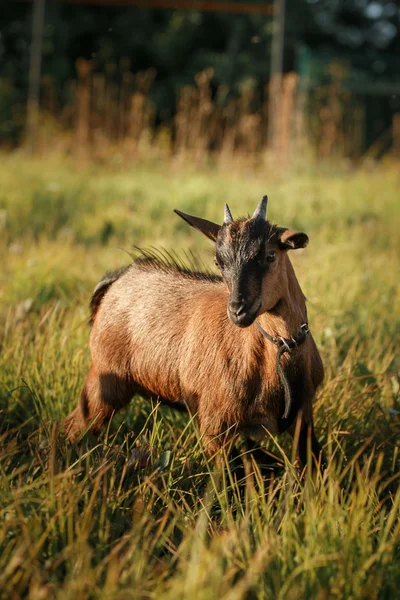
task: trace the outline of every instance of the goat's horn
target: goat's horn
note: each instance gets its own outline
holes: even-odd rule
[[[266,219],[266,215],[268,199],[267,195],[265,195],[260,202],[254,212],[252,216],[252,219],[261,219],[265,220]]]
[[[230,210],[228,205],[226,204],[225,203],[224,216],[224,224],[227,224],[233,221],[233,218]]]

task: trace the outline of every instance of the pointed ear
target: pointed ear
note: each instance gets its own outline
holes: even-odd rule
[[[220,227],[220,226],[210,221],[193,216],[188,215],[176,209],[173,211],[183,219],[190,225],[201,232],[205,235],[211,240],[216,241]]]
[[[282,233],[279,238],[279,246],[284,250],[304,248],[308,245],[309,241],[308,237],[305,233],[301,232],[297,232],[289,229],[285,229]]]

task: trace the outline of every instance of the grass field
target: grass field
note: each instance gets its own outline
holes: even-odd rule
[[[0,597],[14,599],[26,596],[35,600],[80,598],[225,600],[256,599],[395,598],[400,588],[400,400],[399,396],[400,288],[400,172],[398,167],[383,166],[355,172],[312,167],[284,175],[240,169],[220,173],[166,165],[84,166],[50,157],[34,160],[17,154],[1,157],[0,187]],[[212,266],[211,245],[171,212],[174,207],[220,222],[225,200],[235,216],[251,212],[264,193],[270,195],[269,216],[274,222],[304,230],[310,235],[310,247],[293,255],[298,278],[309,301],[309,322],[325,363],[326,379],[315,400],[315,425],[330,465],[323,479],[300,481],[287,435],[267,441],[267,448],[283,466],[272,481],[250,480],[241,498],[228,470],[219,473],[204,457],[195,427],[187,418],[136,397],[124,414],[117,415],[104,435],[72,447],[63,441],[56,427],[76,403],[89,361],[87,311],[91,291],[104,272],[130,262],[128,253],[134,244],[196,251]],[[149,447],[152,459],[143,467],[140,452]]]

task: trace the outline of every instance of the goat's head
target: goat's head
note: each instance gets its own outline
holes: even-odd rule
[[[252,218],[233,220],[229,207],[225,204],[224,220],[222,227],[209,221],[188,215],[177,210],[175,212],[191,225],[216,243],[216,263],[229,290],[228,315],[232,323],[240,327],[246,327],[252,324],[258,315],[273,309],[285,295],[288,287],[287,250],[291,249],[304,248],[308,243],[308,236],[304,233],[272,225],[266,220],[267,196],[264,196],[254,212]]]

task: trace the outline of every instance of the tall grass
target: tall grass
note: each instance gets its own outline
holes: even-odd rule
[[[192,161],[203,162],[212,157],[225,165],[238,156],[252,164],[257,163],[264,154],[274,157],[278,164],[290,163],[310,145],[317,157],[327,160],[333,157],[358,158],[362,156],[366,126],[364,101],[348,93],[341,80],[334,76],[330,83],[308,89],[307,80],[300,80],[296,72],[287,73],[282,77],[272,77],[268,84],[261,87],[251,78],[243,82],[237,92],[215,80],[213,68],[205,68],[193,77],[193,82],[176,90],[176,100],[170,116],[165,110],[158,114],[153,87],[157,74],[153,68],[133,74],[129,69],[129,61],[121,60],[119,66],[113,63],[106,65],[104,72],[98,72],[93,61],[81,58],[76,61],[76,78],[61,86],[49,77],[44,77],[41,86],[41,116],[37,123],[38,139],[33,141],[37,147],[45,151],[58,149],[106,161],[114,148],[134,158],[175,156],[179,160],[189,157]],[[394,155],[398,144],[396,122],[369,149],[369,157],[375,158],[388,152],[392,145]],[[271,96],[274,100],[272,113],[269,105]]]
[[[383,166],[373,171],[343,172],[309,169],[283,177],[259,171],[223,172],[182,170],[166,165],[131,165],[112,170],[91,164],[82,167],[67,161],[27,159],[18,154],[1,157],[0,186],[0,502],[0,595],[5,598],[131,598],[202,599],[395,598],[400,585],[399,453],[400,413],[399,384],[400,264],[398,170]],[[89,436],[75,447],[65,444],[58,423],[75,405],[89,361],[87,346],[87,306],[91,291],[105,270],[128,263],[132,244],[196,251],[212,265],[210,244],[173,215],[174,206],[220,222],[224,202],[228,200],[234,216],[250,212],[265,192],[269,194],[272,221],[306,230],[310,237],[310,247],[292,255],[301,285],[308,298],[310,323],[324,360],[327,375],[315,401],[315,424],[330,466],[323,477],[301,479],[286,435],[265,441],[277,467],[267,480],[246,459],[248,478],[238,484],[232,463],[223,471],[206,461],[194,422],[183,416],[137,397],[97,440]]]

